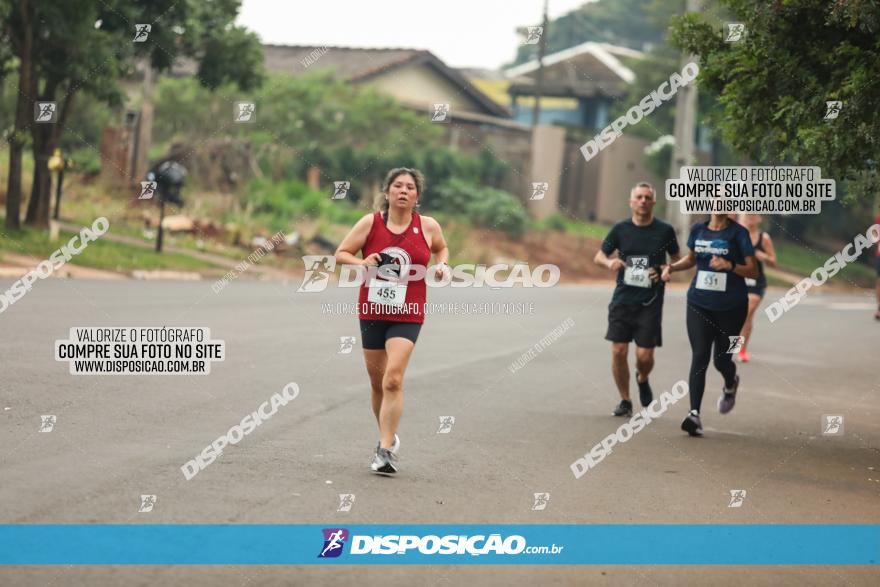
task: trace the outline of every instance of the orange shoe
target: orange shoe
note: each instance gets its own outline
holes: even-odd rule
[[[742,348],[738,353],[738,357],[739,361],[745,363],[749,362],[749,355],[746,349]]]

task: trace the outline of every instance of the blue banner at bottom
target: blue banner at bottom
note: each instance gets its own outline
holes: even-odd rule
[[[299,565],[308,564],[555,564],[726,565],[874,565],[880,556],[880,525],[426,525],[83,525],[0,525],[0,565],[99,564]]]

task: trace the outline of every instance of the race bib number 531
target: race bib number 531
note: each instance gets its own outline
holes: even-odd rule
[[[727,273],[701,270],[697,272],[696,284],[696,288],[701,290],[718,291],[722,292],[726,290]]]

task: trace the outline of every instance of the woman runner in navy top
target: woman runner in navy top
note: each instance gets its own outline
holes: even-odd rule
[[[757,279],[758,272],[754,249],[747,229],[723,214],[712,214],[709,221],[693,225],[687,242],[689,254],[677,262],[664,266],[662,280],[668,281],[671,273],[686,270],[696,265],[697,271],[688,290],[686,321],[692,356],[689,378],[690,404],[691,409],[681,428],[692,436],[703,435],[699,412],[705,386],[706,372],[714,351],[714,365],[724,378],[725,385],[718,403],[719,410],[723,415],[733,409],[739,379],[730,349],[740,333],[748,311],[748,297],[745,278]]]

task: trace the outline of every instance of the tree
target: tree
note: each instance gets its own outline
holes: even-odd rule
[[[599,0],[595,2],[586,2],[580,7],[551,21],[548,26],[547,53],[551,54],[589,41],[615,44],[640,50],[663,41],[669,16],[682,12],[685,0]],[[536,58],[538,44],[518,46],[516,57],[510,65],[517,65]],[[525,37],[526,27],[520,27],[517,31]],[[541,23],[528,23],[535,26]]]
[[[29,108],[31,101],[27,98],[34,95],[36,86],[34,79],[32,54],[33,50],[35,8],[33,3],[37,0],[20,0],[7,6],[4,12],[6,23],[3,34],[10,42],[9,46],[19,62],[19,80],[13,128],[8,134],[7,139],[10,145],[8,182],[6,202],[6,228],[18,229],[20,225],[22,155],[26,139],[25,131],[29,118]]]
[[[880,152],[880,6],[871,0],[796,0],[768,2],[761,0],[721,0],[747,29],[743,41],[726,44],[720,29],[706,22],[700,14],[688,14],[673,21],[673,40],[679,47],[700,56],[700,87],[714,93],[721,108],[711,117],[729,144],[756,161],[778,164],[820,166],[824,177],[842,180],[847,198],[872,197],[880,191],[880,175],[877,168]],[[826,101],[843,101],[843,107],[836,119],[826,119]]]
[[[244,88],[254,87],[262,81],[262,53],[257,36],[233,25],[241,0],[226,0],[205,3],[194,0],[146,0],[134,3],[123,0],[19,0],[5,16],[13,52],[19,61],[19,97],[14,128],[10,136],[10,171],[7,201],[7,227],[17,229],[20,203],[21,153],[26,131],[30,132],[35,163],[33,185],[25,223],[37,226],[48,225],[50,179],[45,163],[65,132],[69,132],[68,119],[77,95],[84,94],[111,105],[121,104],[124,98],[118,80],[134,73],[136,63],[141,60],[159,71],[167,69],[180,57],[192,57],[199,65],[199,82],[211,89],[232,81]],[[56,102],[56,118],[53,124],[34,123],[32,117],[34,102]],[[136,25],[149,24],[151,28],[143,42],[135,42]]]

